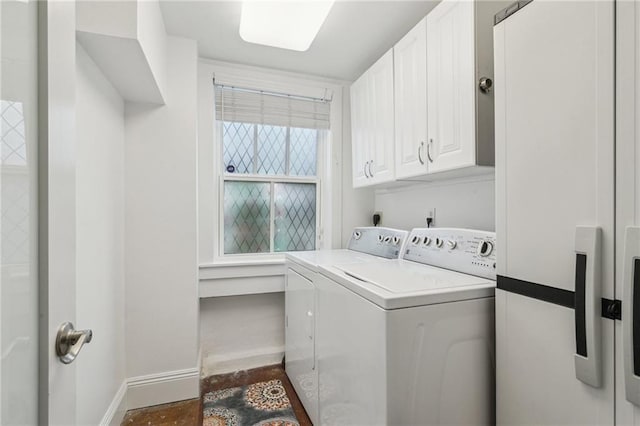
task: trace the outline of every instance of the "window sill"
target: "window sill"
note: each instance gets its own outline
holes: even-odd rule
[[[284,292],[284,279],[285,269],[283,256],[276,258],[255,260],[251,259],[226,260],[212,264],[204,264],[199,266],[199,298],[204,298]]]

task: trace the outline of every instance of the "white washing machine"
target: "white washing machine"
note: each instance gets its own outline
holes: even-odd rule
[[[320,272],[316,278],[317,300],[316,346],[319,388],[318,425],[489,425],[495,423],[494,293],[495,285],[495,233],[458,229],[431,229],[413,229],[401,260],[319,266]]]
[[[318,270],[321,265],[362,263],[378,260],[397,259],[402,252],[408,236],[408,231],[379,227],[361,227],[354,229],[347,249],[292,252],[286,254],[285,311],[285,370],[312,422],[318,425],[318,373],[315,349],[316,342],[315,334],[316,293],[315,284]]]

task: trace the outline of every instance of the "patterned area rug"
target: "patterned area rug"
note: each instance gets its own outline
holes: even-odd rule
[[[237,387],[224,389],[206,393],[203,398],[203,426],[300,426],[294,413],[282,382],[278,379]]]

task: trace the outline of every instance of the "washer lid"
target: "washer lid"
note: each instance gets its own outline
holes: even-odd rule
[[[385,309],[395,309],[439,303],[443,303],[494,296],[495,281],[444,269],[402,260],[387,261],[383,262],[376,261],[364,263],[342,264],[331,266],[321,266],[320,271],[326,276]]]
[[[319,265],[345,264],[355,262],[367,262],[380,259],[379,257],[347,249],[339,249],[329,250],[304,251],[294,252],[286,252],[286,260],[297,263],[317,273]]]

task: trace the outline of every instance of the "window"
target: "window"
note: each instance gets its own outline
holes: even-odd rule
[[[315,249],[318,235],[318,213],[320,180],[318,174],[319,151],[327,136],[329,125],[329,103],[323,100],[283,95],[216,85],[216,118],[218,134],[222,143],[221,207],[222,253],[226,255],[266,253]]]

